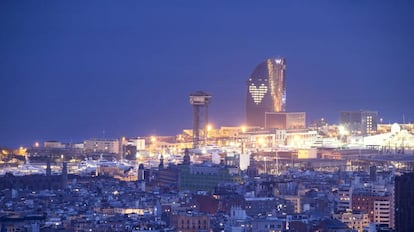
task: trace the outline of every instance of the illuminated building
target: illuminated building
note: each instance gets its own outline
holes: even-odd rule
[[[333,217],[334,218],[348,225],[348,227],[354,230],[359,232],[363,232],[364,228],[368,227],[370,222],[369,219],[368,214],[359,212],[353,212],[349,211],[341,214],[334,214]]]
[[[145,139],[143,138],[132,138],[128,139],[128,145],[130,145],[135,146],[137,151],[145,150],[146,148]]]
[[[340,113],[340,124],[344,126],[351,134],[362,134],[364,135],[369,134],[376,133],[377,129],[377,122],[378,112],[374,111],[366,111],[360,110],[362,111],[344,111]]]
[[[364,137],[363,140],[359,140],[361,146],[362,145],[365,147],[371,147],[379,149],[386,153],[397,153],[408,154],[413,153],[414,149],[414,135],[410,132],[405,129],[401,129],[401,125],[394,123],[391,128],[391,131],[386,133],[367,136]]]
[[[280,129],[288,130],[291,129],[304,129],[306,126],[306,113],[304,112],[265,112],[265,128]]]
[[[243,132],[243,128],[245,133],[246,128],[242,127],[238,126],[228,127],[230,126],[225,126],[223,127],[215,128],[211,128],[208,132],[208,139],[209,144],[213,144],[219,146],[228,146],[230,141],[234,141],[235,137],[236,136],[240,133]],[[192,129],[184,129],[182,134],[178,135],[178,136],[177,140],[180,141],[180,145],[182,145],[180,151],[185,148],[189,148],[192,145],[188,143],[193,136],[193,132]]]
[[[279,146],[286,146],[298,148],[310,148],[314,144],[317,139],[318,135],[316,131],[298,130],[289,130],[291,131],[283,130],[277,130],[269,129],[271,130],[266,130],[250,131],[240,135],[240,138],[243,142],[243,146],[248,150],[267,150]]]
[[[337,211],[342,212],[346,211],[351,209],[351,198],[353,189],[352,188],[350,185],[343,185],[338,188],[338,198]]]
[[[380,194],[381,193],[361,192],[356,192],[352,194],[352,198],[351,202],[352,206],[352,210],[362,212],[367,214],[371,222],[382,224],[386,224],[388,227],[393,228],[394,226],[394,213],[393,198],[392,194],[388,193],[384,193]]]
[[[313,148],[311,149],[298,149],[297,152],[297,158],[300,159],[316,159],[317,157],[317,149]]]
[[[206,214],[192,212],[191,214],[182,212],[184,213],[180,213],[171,216],[171,224],[180,232],[189,232],[206,231],[210,231],[210,223],[211,217]]]
[[[285,73],[286,67],[286,62],[284,58],[278,58],[276,59],[268,59],[257,66],[249,78],[247,82],[246,114],[247,124],[249,126],[265,127],[265,112],[281,112],[285,111],[286,99]]]
[[[89,140],[85,140],[84,143],[84,148],[85,152],[101,152],[118,154],[120,149],[119,142],[119,140],[113,139],[115,140],[109,139],[91,139]]]

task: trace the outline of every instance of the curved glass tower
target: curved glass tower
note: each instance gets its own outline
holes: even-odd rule
[[[284,58],[277,58],[275,59],[268,59],[258,65],[254,70],[247,82],[246,114],[247,124],[249,126],[254,126],[265,127],[265,112],[281,112],[285,111],[286,99],[286,87],[285,82],[286,62]]]

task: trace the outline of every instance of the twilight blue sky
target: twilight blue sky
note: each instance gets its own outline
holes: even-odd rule
[[[376,109],[385,122],[401,122],[404,114],[406,121],[414,122],[414,1],[166,1],[26,1],[2,0],[0,4],[0,145],[14,146],[29,145],[36,141],[51,139],[77,142],[89,137],[101,137],[104,130],[106,137],[157,135],[172,135],[191,127],[191,107],[188,102],[188,94],[197,90],[204,90],[214,95],[210,110],[210,119],[215,126],[244,124],[245,83],[255,66],[268,57],[283,56],[287,61],[287,110],[292,111],[307,111],[308,122],[324,116],[330,123],[337,123],[340,110]]]

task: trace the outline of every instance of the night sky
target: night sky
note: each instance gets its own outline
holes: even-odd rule
[[[55,140],[78,142],[91,137],[115,138],[122,136],[175,135],[185,128],[191,128],[192,111],[188,98],[188,94],[201,89],[214,95],[209,111],[213,126],[243,125],[245,118],[246,81],[257,64],[270,57],[285,56],[287,63],[287,111],[306,111],[308,122],[323,117],[331,123],[338,123],[340,110],[377,110],[385,122],[402,122],[404,114],[406,122],[414,122],[414,1],[245,1],[124,1],[15,1],[1,0],[0,5],[0,144],[13,147],[32,144],[36,141]]]

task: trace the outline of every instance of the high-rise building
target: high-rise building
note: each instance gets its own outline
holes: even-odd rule
[[[265,112],[281,112],[285,111],[286,99],[285,73],[286,71],[286,62],[284,58],[277,58],[275,59],[268,59],[258,65],[254,70],[247,82],[246,114],[247,124],[249,126],[265,127]]]
[[[408,173],[401,176],[396,176],[395,179],[395,224],[397,232],[403,232],[414,231],[414,197],[413,199],[414,191],[414,173]]]
[[[340,124],[341,124],[352,134],[363,134],[363,135],[375,133],[377,130],[377,124],[378,112],[376,111],[369,111],[362,110],[358,111],[344,111],[340,113]]]

